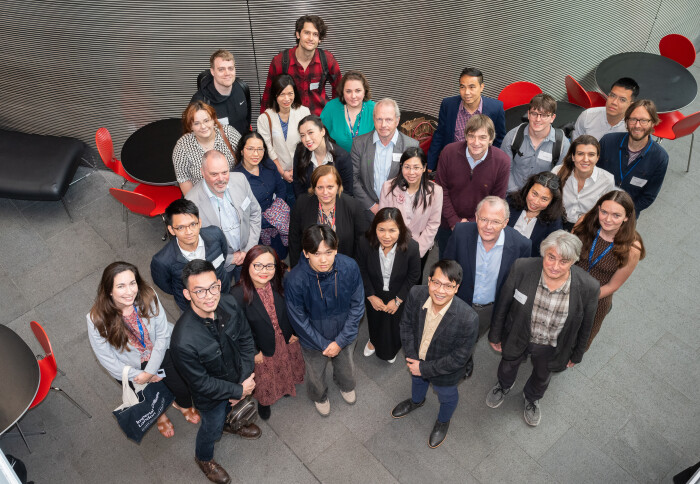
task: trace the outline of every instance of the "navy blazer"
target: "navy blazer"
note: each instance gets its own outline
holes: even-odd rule
[[[543,222],[538,218],[535,223],[531,236],[529,238],[532,244],[531,253],[532,257],[540,257],[540,247],[541,243],[548,235],[557,230],[563,229],[563,221],[561,217],[558,218],[548,223]],[[521,215],[523,210],[515,209],[509,197],[507,199],[510,209],[510,217],[508,222],[508,226],[513,227]]]
[[[471,305],[473,301],[476,271],[476,260],[478,233],[476,222],[463,222],[456,225],[446,247],[443,258],[456,260],[461,266],[463,270],[463,279],[458,291],[457,295],[466,302]],[[495,297],[497,301],[500,290],[504,283],[512,265],[517,258],[530,257],[532,242],[507,225],[504,229],[505,237],[499,273],[497,279]]]
[[[439,155],[443,148],[454,141],[454,134],[459,106],[462,101],[461,97],[458,95],[442,99],[440,108],[437,128],[433,135],[432,141],[427,156],[429,169],[435,170],[437,166]],[[483,105],[483,114],[487,115],[493,122],[495,126],[495,138],[493,146],[500,148],[503,139],[506,133],[505,116],[503,102],[482,95]]]

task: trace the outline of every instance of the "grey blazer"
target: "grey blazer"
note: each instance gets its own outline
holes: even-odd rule
[[[379,199],[374,189],[374,173],[373,168],[375,153],[375,145],[373,142],[374,129],[371,132],[355,137],[352,143],[351,156],[353,167],[353,195],[360,203],[362,209],[368,209],[375,204],[379,204]],[[397,141],[393,151],[395,153],[402,154],[408,147],[419,147],[418,141],[399,132]],[[392,162],[388,179],[396,177],[400,166],[398,160]],[[382,180],[382,183],[387,180]]]
[[[248,182],[242,173],[231,172],[227,189],[240,220],[240,230],[241,250],[247,251],[258,244],[261,228],[261,210]],[[220,227],[219,214],[214,210],[205,188],[205,180],[201,180],[195,184],[191,190],[186,194],[185,198],[195,203],[199,209],[203,227],[214,225]],[[230,247],[226,262],[227,268],[231,262],[233,249]]]

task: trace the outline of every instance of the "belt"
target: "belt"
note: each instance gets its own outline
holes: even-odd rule
[[[472,303],[472,307],[476,309],[480,309],[488,307],[493,305],[495,303],[491,302],[486,304],[481,305],[483,304]]]

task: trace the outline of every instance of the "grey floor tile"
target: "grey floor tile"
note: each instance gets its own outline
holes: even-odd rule
[[[65,230],[71,230],[72,224],[80,220],[75,215],[75,209],[70,213],[73,218],[73,223],[64,208],[63,204],[59,201],[39,201],[22,210],[22,214],[26,219],[32,223],[42,240],[47,240]]]
[[[700,402],[700,360],[696,351],[674,336],[666,334],[641,359],[642,365],[651,372],[662,378],[669,384],[692,401]]]
[[[28,312],[32,307],[31,303],[26,298],[22,291],[7,274],[4,270],[0,270],[0,299],[2,307],[2,311],[0,311],[0,324],[7,324],[15,319]]]
[[[556,480],[515,443],[509,440],[505,440],[473,470],[473,474],[482,484],[512,482],[525,482],[555,484]]]
[[[584,355],[582,362],[578,364],[574,367],[576,371],[580,372],[584,375],[589,378],[593,377],[598,371],[620,351],[620,347],[613,338],[609,337],[604,333],[604,334],[596,338],[589,349]]]

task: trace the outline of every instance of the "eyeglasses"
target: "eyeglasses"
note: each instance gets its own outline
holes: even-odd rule
[[[435,289],[436,290],[440,291],[438,290],[444,289],[446,293],[447,292],[451,292],[455,290],[456,286],[455,284],[449,284],[440,282],[429,277],[429,282]]]
[[[547,119],[554,115],[552,114],[554,113],[542,113],[534,111],[529,111],[528,113],[528,117],[535,119],[539,118],[543,119]]]
[[[647,127],[652,123],[652,119],[633,118],[629,118],[627,122],[633,126],[638,123],[643,127]]]
[[[215,283],[207,289],[201,289],[190,291],[193,294],[199,299],[204,299],[208,291],[213,297],[219,294],[221,290],[221,283]]]
[[[490,225],[498,226],[503,224],[505,222],[502,220],[493,220],[476,216],[477,220],[487,226]]]
[[[194,127],[199,127],[203,125],[208,125],[212,123],[213,123],[213,119],[209,118],[200,122],[201,121],[195,121],[192,123]]]
[[[269,271],[274,271],[276,267],[276,263],[265,264],[267,265],[260,263],[253,263],[252,265],[254,269],[256,272]]]
[[[536,182],[540,184],[546,188],[554,189],[554,190],[558,189],[560,185],[558,177],[542,174],[537,177]]]
[[[176,226],[172,226],[173,230],[179,233],[184,231],[189,228],[193,232],[199,224],[199,221],[195,221],[187,225]]]
[[[613,100],[617,100],[622,103],[624,103],[628,102],[628,99],[627,98],[618,96],[612,92],[610,92],[607,97]]]
[[[264,153],[265,149],[263,148],[245,147],[244,150],[250,153],[256,153],[254,152],[260,153]]]

